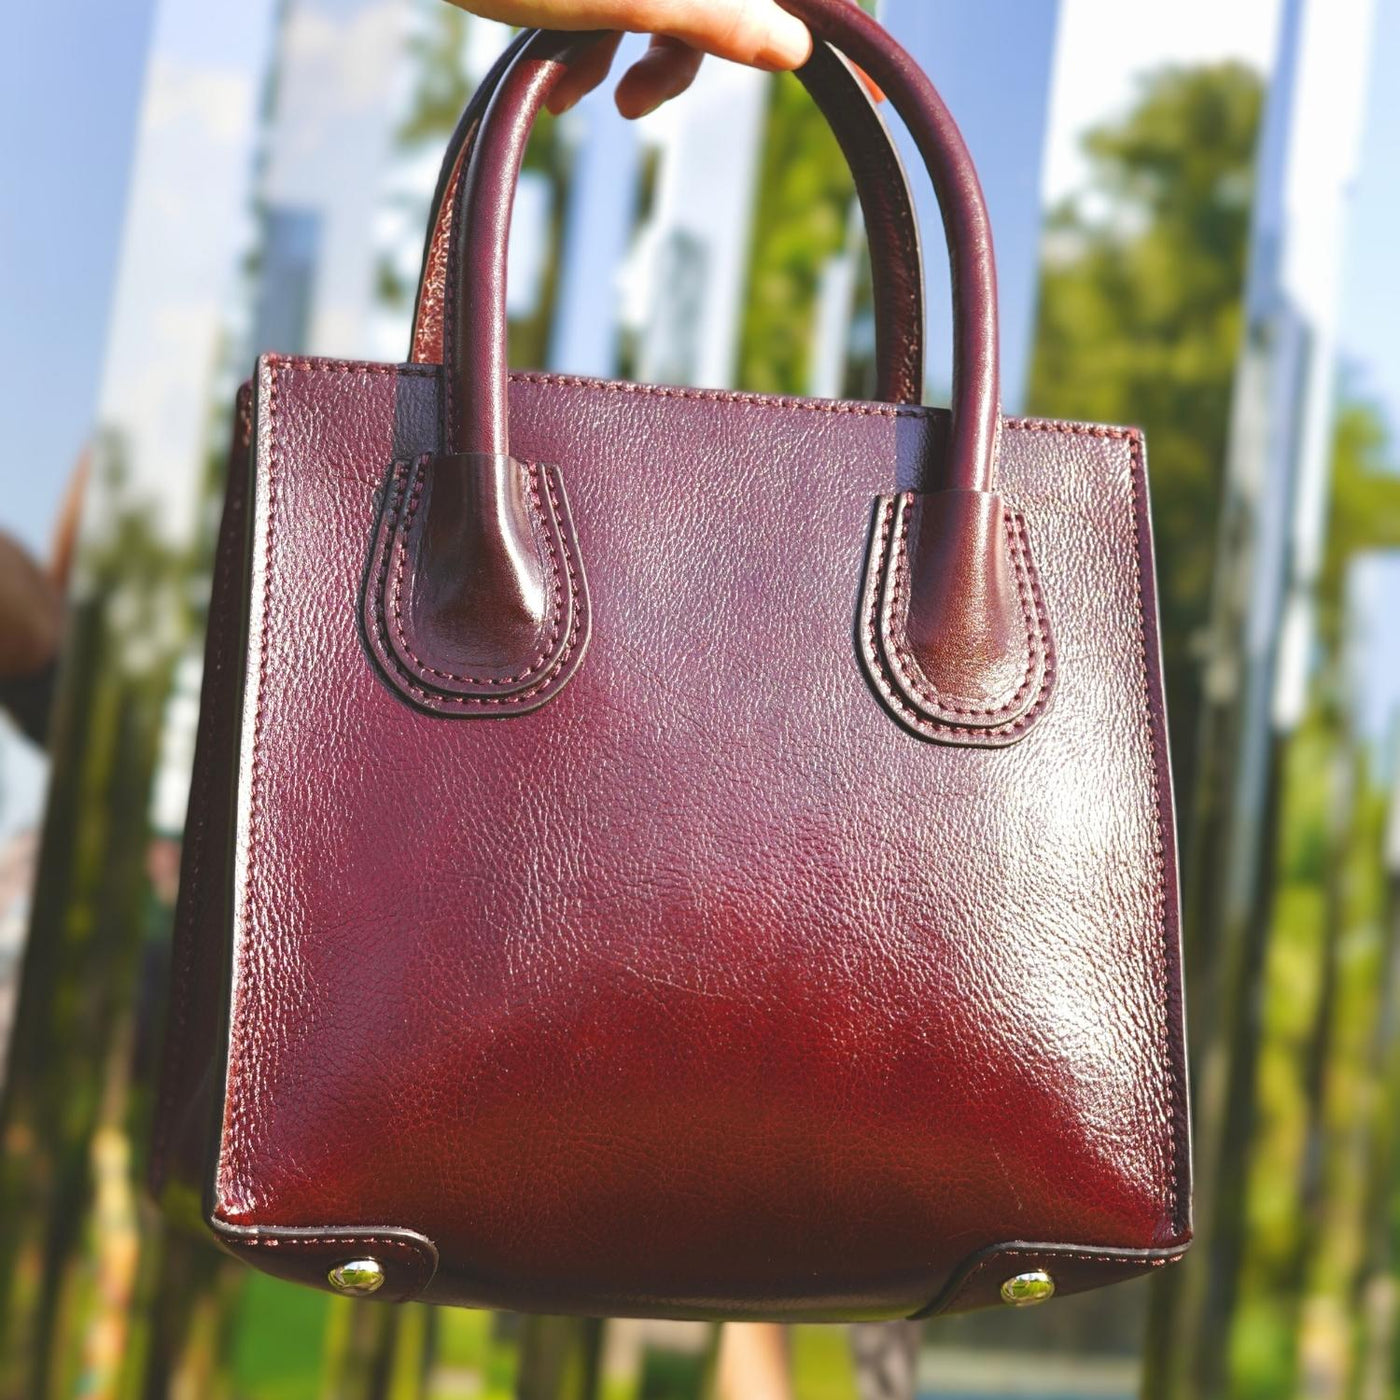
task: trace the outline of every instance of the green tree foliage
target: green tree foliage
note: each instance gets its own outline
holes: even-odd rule
[[[1344,661],[1348,573],[1360,553],[1400,545],[1400,489],[1383,419],[1373,408],[1344,394],[1335,428],[1323,569],[1316,588],[1318,639],[1308,720],[1283,754],[1273,886],[1266,894],[1268,930],[1259,998],[1255,1127],[1229,1168],[1240,1176],[1246,1226],[1240,1306],[1217,1324],[1230,1332],[1229,1396],[1270,1397],[1297,1394],[1304,1366],[1347,1394],[1368,1347],[1384,1359],[1385,1335],[1357,1332],[1372,1282],[1389,1272],[1395,1255],[1374,1243],[1393,1193],[1395,1152],[1386,1107],[1394,1101],[1396,940],[1380,856],[1385,803],[1368,756],[1350,730]],[[1138,423],[1146,429],[1151,463],[1169,695],[1184,803],[1190,807],[1197,684],[1195,647],[1209,607],[1235,367],[1240,346],[1254,148],[1261,109],[1260,81],[1238,65],[1165,69],[1145,80],[1135,109],[1089,136],[1090,187],[1053,213],[1049,226],[1030,397],[1035,412],[1097,421]],[[1177,1342],[1191,1349],[1190,1326]]]
[[[819,277],[827,260],[843,248],[854,187],[846,161],[825,120],[797,79],[786,73],[773,82],[754,216],[755,234],[740,345],[740,383],[752,391],[789,394],[807,392]]]
[[[1385,422],[1373,405],[1344,397],[1335,426],[1324,562],[1316,596],[1319,644],[1310,715],[1289,748],[1282,798],[1277,886],[1262,1001],[1258,1126],[1250,1150],[1245,1288],[1233,1340],[1234,1394],[1259,1398],[1295,1393],[1306,1350],[1309,1366],[1352,1384],[1367,1361],[1366,1299],[1388,1274],[1395,1256],[1382,1226],[1395,1177],[1391,1103],[1395,1092],[1395,910],[1388,908],[1381,851],[1388,799],[1367,752],[1350,732],[1346,620],[1349,569],[1360,555],[1400,545],[1400,483]]]
[[[470,19],[464,11],[445,5],[437,5],[425,19],[424,29],[411,40],[411,57],[417,72],[417,80],[410,112],[398,131],[398,138],[406,147],[428,142],[439,142],[452,131],[471,94],[471,86],[464,72],[461,60]]]
[[[1206,618],[1234,369],[1242,332],[1242,301],[1255,145],[1261,109],[1261,82],[1253,71],[1238,64],[1163,69],[1144,79],[1139,102],[1122,122],[1094,130],[1086,140],[1092,184],[1053,213],[1049,223],[1029,396],[1033,413],[1106,423],[1134,423],[1146,429],[1152,478],[1167,682],[1181,777],[1184,737],[1194,715],[1196,682],[1191,644]]]
[[[416,78],[408,110],[395,133],[396,144],[406,152],[444,146],[472,92],[462,61],[469,17],[463,10],[439,3],[423,16],[422,29],[412,37],[409,47]],[[403,275],[390,259],[382,259],[377,270],[377,291],[380,301],[397,309],[407,309],[416,290],[416,283]]]
[[[465,11],[435,2],[424,12],[422,30],[414,36],[410,47],[417,78],[406,115],[395,135],[402,151],[443,150],[474,90],[463,60],[470,16]],[[526,316],[512,318],[508,328],[509,363],[537,367],[546,364],[549,333],[556,301],[564,218],[569,189],[570,153],[559,137],[558,123],[547,112],[540,115],[529,142],[522,168],[529,176],[543,179],[549,187],[546,269],[537,306]],[[408,308],[416,291],[416,279],[405,279],[389,261],[380,262],[377,295],[386,305]]]
[[[1396,475],[1387,425],[1378,408],[1360,399],[1346,398],[1339,408],[1334,441],[1331,500],[1323,572],[1319,590],[1319,621],[1323,641],[1330,655],[1337,655],[1341,645],[1346,574],[1353,560],[1363,551],[1400,546],[1400,476]]]

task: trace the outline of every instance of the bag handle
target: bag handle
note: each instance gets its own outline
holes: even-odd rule
[[[414,308],[409,357],[411,363],[441,363],[443,358],[443,304],[449,239],[460,189],[460,178],[470,158],[479,124],[504,75],[520,53],[533,31],[521,30],[506,44],[472,93],[452,133],[439,170],[430,208]]]
[[[953,287],[953,386],[946,486],[957,489],[992,491],[999,418],[997,302],[991,231],[979,181],[959,130],[925,73],[874,19],[845,0],[781,0],[811,28],[815,41],[829,43],[862,67],[883,90],[908,127],[929,171],[939,202],[947,240]],[[445,353],[444,444],[449,453],[509,455],[505,308],[507,240],[516,183],[533,121],[566,68],[595,37],[539,31],[529,39],[492,98],[482,122],[463,179],[448,296]]]
[[[875,330],[875,397],[895,403],[919,404],[923,393],[925,313],[919,231],[907,175],[896,147],[864,83],[831,49],[820,45],[797,75],[829,123],[852,171],[866,227],[871,259]],[[447,147],[432,202],[415,307],[410,356],[412,362],[438,364],[443,360],[444,293],[451,229],[462,173],[468,163],[480,121],[502,78],[530,38],[526,30],[511,40],[473,93]]]
[[[362,603],[364,634],[383,673],[408,702],[437,714],[502,718],[544,705],[569,682],[583,658],[592,625],[586,574],[559,467],[516,461],[509,450],[506,352],[506,257],[514,191],[531,127],[554,84],[595,36],[539,32],[529,35],[500,81],[476,130],[455,206],[447,264],[439,452],[393,467],[371,548]],[[924,739],[989,748],[1016,741],[1044,713],[1055,674],[1054,649],[1023,521],[994,489],[999,415],[995,270],[986,207],[966,147],[939,96],[914,62],[872,19],[843,0],[781,0],[812,27],[816,41],[836,44],[883,88],[913,134],[940,199],[954,285],[954,386],[946,465],[938,486],[879,501],[867,544],[858,646],[873,687],[900,722]]]

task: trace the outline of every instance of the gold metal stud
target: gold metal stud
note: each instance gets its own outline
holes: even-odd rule
[[[329,1284],[338,1292],[348,1296],[364,1297],[375,1293],[385,1282],[385,1273],[381,1264],[374,1258],[367,1257],[349,1260],[330,1269],[327,1276]]]
[[[1000,1290],[1001,1299],[1005,1304],[1015,1307],[1026,1307],[1045,1302],[1052,1297],[1055,1291],[1055,1284],[1051,1275],[1043,1270],[1035,1270],[1013,1276],[1002,1283]]]

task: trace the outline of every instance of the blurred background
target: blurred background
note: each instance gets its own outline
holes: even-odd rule
[[[1400,523],[1400,87],[1400,0],[880,0],[877,13],[930,72],[964,129],[988,193],[1000,258],[1006,411],[1144,426],[1149,444],[1182,852],[1195,1105],[1198,1241],[1186,1263],[1162,1277],[1021,1312],[935,1321],[916,1340],[922,1397],[1329,1397],[1375,1400],[1400,1392]],[[0,1397],[681,1399],[715,1393],[716,1330],[699,1324],[598,1323],[358,1306],[247,1272],[157,1218],[141,1190],[198,696],[209,567],[233,393],[260,350],[402,360],[427,209],[446,134],[508,33],[432,0],[113,0],[10,7],[0,125],[6,136],[0,255],[0,528],[44,560],[76,473],[82,501],[63,670],[47,755],[6,727],[0,734]],[[510,305],[514,365],[790,394],[868,394],[873,332],[863,234],[839,151],[796,83],[709,62],[692,93],[634,127],[601,95],[535,133],[512,234]],[[877,1396],[843,1328],[798,1327],[788,1337],[798,1400]],[[937,213],[917,180],[930,274],[929,398],[946,401],[949,303]]]

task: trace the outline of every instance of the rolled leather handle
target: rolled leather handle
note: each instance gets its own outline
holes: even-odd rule
[[[999,408],[996,278],[990,225],[980,184],[960,131],[927,76],[877,21],[844,0],[782,0],[783,5],[807,23],[817,41],[829,43],[864,69],[883,90],[908,127],[929,172],[940,206],[948,247],[953,289],[953,364],[952,419],[943,485],[952,489],[993,491]],[[489,103],[462,180],[446,306],[443,434],[448,452],[506,455],[509,451],[506,344],[506,252],[515,187],[533,121],[569,63],[597,36],[538,32],[530,37]]]
[[[488,105],[503,78],[534,31],[522,30],[504,47],[472,93],[449,140],[439,172],[430,208],[415,302],[410,345],[410,363],[442,363],[443,356],[444,295],[449,238],[460,187],[460,178],[473,149],[477,130]]]
[[[906,171],[894,142],[863,82],[830,48],[818,45],[798,76],[831,127],[851,169],[866,228],[872,268],[872,293],[875,327],[875,397],[894,403],[919,404],[923,393],[925,320],[923,274],[917,218]],[[440,363],[443,358],[444,295],[451,229],[462,174],[471,155],[479,124],[498,85],[531,36],[524,30],[507,45],[473,93],[447,147],[432,202],[415,307],[410,357],[416,363]]]

